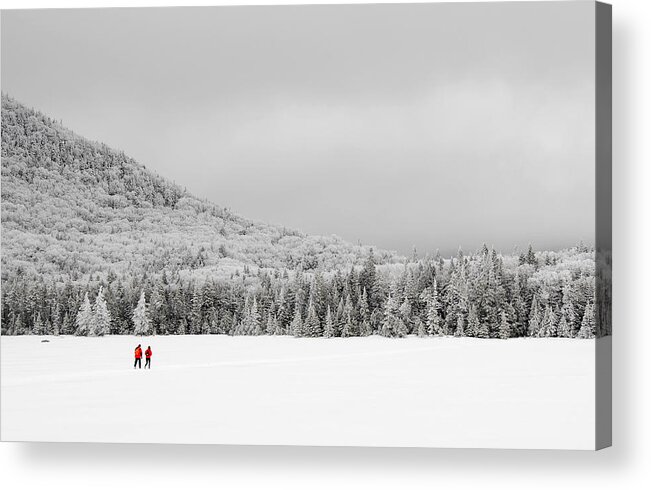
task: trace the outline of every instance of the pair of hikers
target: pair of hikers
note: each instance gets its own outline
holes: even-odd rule
[[[134,370],[138,366],[139,370],[141,367],[141,361],[143,353],[142,349],[139,343],[135,350],[135,355]],[[146,358],[145,369],[151,369],[151,363],[152,351],[149,345],[144,353]]]

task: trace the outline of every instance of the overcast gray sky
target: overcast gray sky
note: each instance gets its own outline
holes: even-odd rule
[[[249,218],[280,224],[316,234],[337,234],[348,239],[408,253],[414,245],[422,252],[439,248],[446,254],[460,246],[472,250],[487,242],[504,251],[533,242],[537,248],[557,248],[583,241],[594,243],[594,4],[590,2],[528,3],[62,10],[2,11],[2,91],[58,119],[80,135],[105,142],[192,191]]]

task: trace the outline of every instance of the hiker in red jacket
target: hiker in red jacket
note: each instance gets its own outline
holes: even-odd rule
[[[149,345],[145,352],[146,361],[145,366],[146,370],[147,368],[150,369],[151,367],[151,363],[152,351],[150,346]]]
[[[135,369],[137,365],[140,370],[141,366],[142,350],[140,345],[139,343],[135,350],[135,354],[134,369]]]

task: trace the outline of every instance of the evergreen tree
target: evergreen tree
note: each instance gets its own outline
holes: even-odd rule
[[[415,330],[417,334],[417,336],[421,338],[427,336],[428,334],[427,328],[420,318],[421,317],[416,317],[415,324]]]
[[[249,320],[248,330],[249,334],[256,335],[261,335],[263,331],[262,328],[262,321],[261,316],[258,310],[257,300],[254,295],[253,300],[250,308],[248,320]]]
[[[274,314],[273,319],[273,323],[275,327],[275,329],[273,333],[273,335],[285,335],[286,331],[281,324],[276,314]]]
[[[489,326],[486,320],[479,322],[479,326],[477,330],[476,329],[477,334],[476,335],[477,338],[490,338],[490,331]]]
[[[94,327],[94,321],[92,309],[88,295],[87,291],[84,296],[84,299],[76,317],[76,327],[75,335],[81,336],[85,336],[89,335]]]
[[[164,327],[164,311],[165,295],[162,283],[158,284],[153,290],[150,296],[149,308],[150,310],[150,317],[153,330],[157,333],[165,333],[160,330]]]
[[[335,325],[335,335],[340,335],[343,330],[345,323],[346,323],[344,315],[344,311],[345,307],[343,298],[341,298],[338,304],[335,316],[334,327]]]
[[[93,327],[91,331],[91,335],[100,336],[108,335],[110,333],[111,323],[111,317],[104,297],[103,288],[100,287],[97,297],[96,297],[93,311],[94,317]]]
[[[291,311],[291,307],[287,300],[286,293],[286,289],[284,284],[283,284],[278,295],[276,303],[277,305],[277,315],[279,324],[282,331],[286,333],[286,329],[290,324],[292,320]]]
[[[23,314],[19,314],[14,317],[14,320],[13,331],[15,335],[25,335],[25,324],[23,320]]]
[[[563,310],[561,313],[561,318],[559,322],[558,331],[558,336],[568,338],[572,336],[572,334],[570,326],[566,319],[565,313]]]
[[[181,335],[186,335],[187,331],[187,322],[185,318],[181,318],[179,322],[178,330],[178,334]]]
[[[528,324],[527,312],[525,302],[525,300],[521,284],[521,277],[519,267],[516,271],[513,281],[512,296],[512,305],[514,310],[513,329],[513,333],[517,336],[526,335]]]
[[[359,330],[361,336],[366,336],[371,335],[372,331],[371,323],[371,319],[369,309],[367,295],[367,291],[365,287],[364,287],[360,298],[359,305],[360,321]]]
[[[324,332],[323,336],[326,338],[331,338],[335,336],[335,332],[333,320],[330,307],[328,304],[327,309],[326,317],[325,321]]]
[[[139,300],[133,312],[132,317],[134,328],[134,335],[141,336],[146,336],[151,334],[151,323],[150,321],[146,303],[144,290],[142,290]]]
[[[280,332],[278,320],[275,314],[270,310],[267,317],[266,328],[266,335],[280,335]]]
[[[74,333],[73,332],[73,326],[69,316],[67,312],[64,315],[61,325],[61,333],[66,334]]]
[[[427,313],[427,331],[428,335],[442,336],[446,334],[439,311],[439,307],[437,283],[435,279],[434,280],[431,288],[424,291]],[[457,307],[453,309],[457,314],[458,317],[460,310],[457,303]],[[453,299],[458,300],[459,295],[455,294]]]
[[[532,301],[530,313],[529,318],[528,330],[529,336],[534,337],[539,336],[540,331],[542,322],[539,309],[537,296],[538,295],[534,294]]]
[[[455,337],[462,337],[466,335],[464,329],[464,319],[463,315],[460,311],[457,317],[457,323],[456,328],[454,334]]]
[[[500,315],[500,325],[498,335],[500,339],[506,339],[510,338],[512,334],[512,330],[510,322],[509,322],[507,313],[503,310]]]
[[[479,337],[483,335],[489,336],[486,328],[485,332],[480,332],[481,328],[478,316],[474,305],[470,305],[468,312],[468,322],[466,334],[469,336]]]
[[[303,332],[303,324],[301,315],[300,308],[295,308],[295,314],[290,327],[292,335],[296,337],[300,337],[304,335]]]
[[[319,319],[317,314],[315,305],[313,300],[310,299],[308,310],[305,322],[303,327],[304,335],[310,337],[316,337],[321,336],[322,331]]]
[[[220,321],[217,309],[211,306],[209,316],[209,333],[214,335],[215,334],[223,333],[221,327]],[[157,333],[155,324],[151,324],[155,335]],[[151,307],[151,301],[150,303],[150,309]]]
[[[372,310],[380,306],[380,301],[376,273],[376,264],[373,249],[371,248],[360,275],[360,284],[362,288],[367,290],[369,310]]]
[[[413,327],[412,316],[412,308],[409,300],[406,295],[399,309],[400,314],[400,318],[404,324],[407,331],[411,331]]]
[[[570,335],[568,336],[575,337],[579,328],[575,307],[576,299],[576,294],[572,287],[571,283],[568,281],[563,285],[562,296],[561,316],[564,316],[568,325]]]
[[[268,335],[274,335],[277,329],[276,321],[275,316],[272,309],[269,309],[267,316],[265,327],[265,334]]]
[[[387,337],[402,337],[407,334],[405,326],[400,317],[399,307],[395,298],[395,286],[392,286],[392,291],[390,292],[385,305],[384,321],[381,327],[380,334]]]
[[[60,306],[58,301],[55,306],[54,311],[52,317],[52,335],[59,336],[61,332],[61,315]]]
[[[44,335],[45,333],[45,329],[40,312],[39,312],[34,316],[34,320],[32,328],[32,334],[37,335]]]
[[[203,298],[201,293],[201,289],[197,286],[195,286],[194,289],[191,302],[190,318],[190,322],[189,326],[191,334],[197,334],[201,332],[203,320],[202,310],[203,306]]]
[[[356,335],[356,326],[354,316],[354,311],[351,296],[347,295],[345,304],[343,312],[343,319],[344,323],[341,332],[341,337],[348,337]]]
[[[556,317],[550,305],[547,305],[545,311],[542,322],[541,328],[539,334],[540,337],[555,337],[557,333]]]
[[[582,339],[587,339],[594,338],[596,329],[594,311],[594,303],[588,302],[585,308],[583,318],[581,323],[581,327],[576,337]]]
[[[538,264],[535,253],[534,254],[533,248],[531,244],[529,244],[528,251],[526,257],[526,263],[531,264],[529,265],[537,266]]]

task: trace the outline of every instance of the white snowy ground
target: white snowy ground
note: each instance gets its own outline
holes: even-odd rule
[[[101,338],[49,337],[50,343],[41,343],[42,337],[1,337],[1,437],[3,441],[80,441],[309,445],[417,446],[594,449],[595,345],[593,340],[543,339],[486,340],[447,338],[425,338],[389,339],[377,337],[341,339],[297,339],[289,337],[176,336],[143,338],[120,336]],[[133,370],[133,353],[136,344],[151,345],[154,353],[152,370]]]

